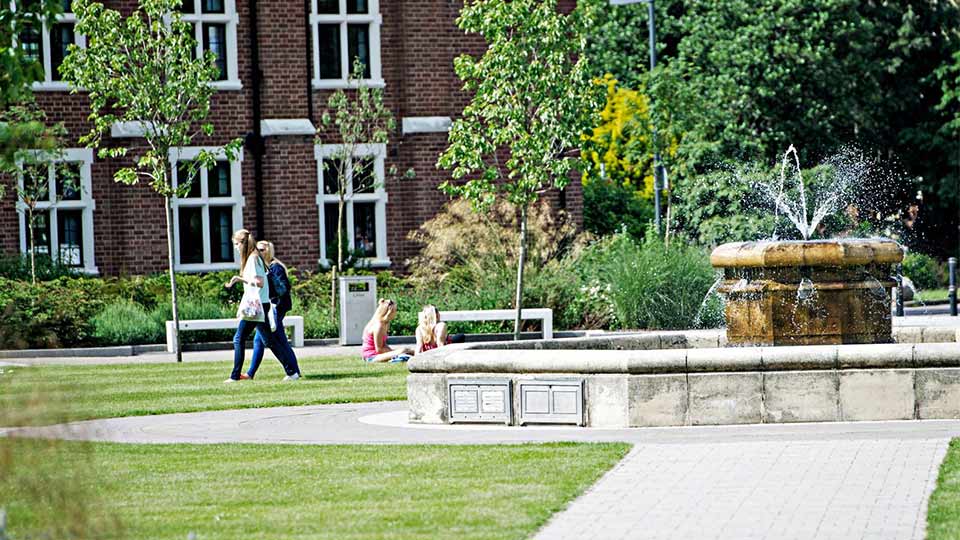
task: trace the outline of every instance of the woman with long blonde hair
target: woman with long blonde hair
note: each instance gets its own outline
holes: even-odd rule
[[[415,353],[417,354],[448,344],[448,338],[446,324],[440,321],[440,314],[436,307],[432,305],[425,305],[418,316],[418,325],[415,332],[416,336],[416,344]]]
[[[243,282],[245,287],[259,287],[259,298],[263,308],[263,314],[267,313],[271,308],[265,265],[256,248],[256,241],[252,234],[247,229],[239,229],[233,235],[233,242],[235,249],[239,252],[241,262],[240,275],[232,277],[225,285],[228,289],[238,282]],[[254,320],[240,319],[234,338],[234,365],[230,376],[224,383],[232,383],[242,379],[249,379],[247,375],[242,373],[245,351],[245,341],[255,329],[259,329],[269,342],[270,330],[265,315],[262,320]]]
[[[273,311],[268,313],[275,321],[274,330],[270,336],[264,336],[259,327],[254,337],[253,354],[251,364],[246,375],[253,379],[263,358],[265,347],[269,347],[283,367],[285,372],[284,381],[295,381],[301,377],[300,371],[295,353],[287,338],[283,325],[283,319],[286,313],[292,308],[291,291],[291,286],[287,273],[287,268],[275,255],[273,242],[262,240],[256,243],[257,249],[267,268],[267,282]]]
[[[397,315],[397,304],[392,300],[380,299],[373,315],[363,330],[362,339],[363,343],[361,353],[364,360],[368,362],[397,362],[406,361],[412,353],[411,348],[392,349],[386,345],[390,323]]]

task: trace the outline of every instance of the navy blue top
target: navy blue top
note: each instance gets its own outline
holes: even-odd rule
[[[269,275],[268,277],[270,297],[271,303],[277,306],[278,312],[285,313],[289,311],[292,307],[292,302],[290,293],[291,285],[285,269],[281,264],[273,263],[268,270]]]

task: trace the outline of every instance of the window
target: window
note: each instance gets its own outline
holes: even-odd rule
[[[186,271],[201,271],[236,268],[237,264],[231,238],[234,231],[242,227],[242,209],[244,202],[241,192],[241,153],[236,161],[218,160],[212,168],[195,172],[193,176],[189,176],[188,162],[196,156],[202,148],[190,147],[171,151],[171,160],[174,164],[174,186],[190,182],[189,192],[185,197],[172,199],[175,229],[175,269]],[[212,152],[219,149],[206,148]]]
[[[341,88],[346,86],[354,58],[359,58],[364,65],[363,77],[368,85],[381,87],[384,83],[381,73],[380,52],[380,27],[382,20],[378,9],[379,0],[312,0],[311,25],[313,29],[314,69],[313,82],[314,88]]]
[[[196,55],[201,55],[208,51],[214,52],[216,59],[215,63],[220,70],[214,86],[221,89],[241,89],[242,85],[239,79],[237,65],[237,41],[236,30],[238,18],[233,0],[184,0],[182,7],[182,19],[192,24],[197,45]]]
[[[66,265],[77,268],[88,273],[98,273],[94,260],[93,212],[95,205],[91,190],[91,166],[93,154],[91,149],[69,149],[51,163],[24,167],[18,181],[22,187],[25,175],[36,176],[48,182],[47,198],[37,204],[33,226],[35,254],[48,256]],[[28,214],[26,207],[18,203],[21,253],[29,253]]]
[[[385,166],[386,145],[381,144],[361,145],[347,164],[346,202],[341,223],[345,232],[345,254],[356,253],[365,259],[371,267],[385,267],[390,265],[386,247],[386,213],[387,193],[383,185]],[[341,157],[342,147],[338,145],[320,145],[314,148],[318,171],[318,191],[317,202],[319,209],[321,264],[330,266],[337,257],[338,181],[334,160]],[[356,165],[364,163],[362,167]]]
[[[86,37],[75,33],[76,16],[72,12],[72,4],[70,0],[63,0],[63,13],[59,15],[55,21],[44,21],[41,28],[27,28],[17,36],[17,41],[27,56],[33,58],[43,66],[44,72],[44,79],[33,84],[35,90],[64,90],[69,89],[59,72],[59,68],[67,55],[70,44],[76,44],[82,47],[86,46]]]

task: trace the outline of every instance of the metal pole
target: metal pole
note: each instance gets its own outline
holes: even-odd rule
[[[654,165],[653,169],[654,177],[654,220],[657,233],[661,235],[661,191],[663,187],[661,180],[663,176],[661,158],[657,144],[656,127],[652,124],[652,136],[654,147]],[[651,74],[656,66],[656,51],[655,44],[656,40],[655,25],[655,11],[654,0],[609,0],[610,5],[614,6],[641,3],[646,3],[648,6],[648,18],[650,61]],[[651,111],[653,107],[653,98],[649,95]]]
[[[958,316],[956,281],[956,277],[957,257],[951,257],[948,259],[949,279],[949,284],[948,295],[950,307],[950,312],[951,316]]]
[[[896,316],[900,317],[904,317],[903,291],[902,264],[898,264],[896,268],[896,281],[897,285],[896,290]]]
[[[652,138],[654,146],[654,185],[655,227],[658,235],[661,234],[661,209],[662,169],[661,158],[657,144],[656,125],[652,125]],[[654,0],[649,0],[648,5],[648,21],[649,39],[650,69],[651,75],[656,67],[656,41]],[[650,100],[652,109],[653,101],[651,95]]]

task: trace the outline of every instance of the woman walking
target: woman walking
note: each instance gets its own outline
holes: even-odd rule
[[[262,335],[262,329],[258,326],[254,339],[252,362],[246,376],[253,379],[263,358],[265,347],[269,347],[283,367],[286,375],[282,381],[295,381],[301,377],[297,359],[285,333],[283,325],[283,319],[286,313],[292,308],[291,289],[286,266],[274,256],[274,246],[272,242],[262,240],[256,243],[257,249],[267,268],[267,279],[270,299],[275,321],[274,331],[268,336]],[[272,314],[267,312],[268,317]]]
[[[235,249],[240,253],[241,267],[240,276],[234,276],[225,285],[228,289],[238,282],[244,282],[245,292],[252,292],[252,288],[258,289],[259,299],[262,308],[258,317],[254,316],[255,320],[240,318],[234,338],[234,365],[230,376],[224,383],[231,383],[249,377],[242,373],[245,351],[245,341],[254,330],[258,328],[268,341],[271,334],[265,314],[271,309],[267,279],[266,267],[256,248],[256,242],[252,234],[244,228],[235,232],[233,236],[233,242]]]

